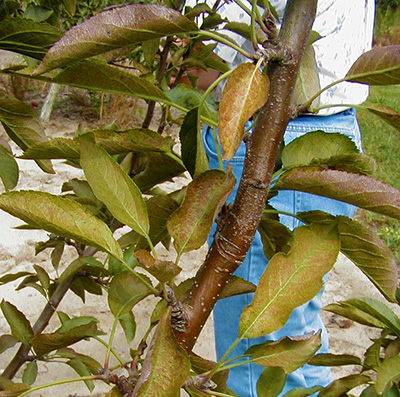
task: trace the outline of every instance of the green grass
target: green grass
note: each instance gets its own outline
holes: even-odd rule
[[[365,153],[375,158],[377,165],[376,177],[394,187],[400,190],[400,132],[389,125],[374,115],[366,111],[359,111],[358,116],[363,138],[363,145]],[[357,216],[365,221],[396,255],[400,263],[400,221],[395,220],[384,216],[367,212],[363,212]],[[400,112],[400,86],[371,87],[367,103],[375,103],[389,106]]]

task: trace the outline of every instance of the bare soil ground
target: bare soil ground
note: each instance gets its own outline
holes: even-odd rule
[[[4,212],[0,212],[0,276],[6,273],[32,269],[32,264],[40,264],[54,277],[53,272],[47,251],[34,256],[35,243],[46,239],[46,233],[39,231],[16,230],[12,228],[22,223]],[[345,299],[362,296],[381,297],[361,272],[344,257],[340,256],[326,286],[324,297],[326,303],[336,302]],[[375,330],[355,324],[328,313],[322,313],[330,334],[332,353],[361,354],[377,334]],[[58,161],[54,162],[57,175],[47,175],[40,171],[34,162],[19,160],[21,174],[18,189],[39,189],[58,194],[64,181],[70,176],[81,177],[81,172]],[[72,136],[76,131],[80,121],[84,130],[98,123],[98,119],[93,119],[93,111],[86,107],[85,114],[80,113],[65,99],[58,106],[51,121],[45,126],[48,137],[63,136]],[[69,291],[58,309],[72,315],[91,315],[99,318],[99,327],[108,335],[113,321],[105,298],[88,295],[85,304],[77,297]],[[18,282],[0,286],[0,298],[11,302],[24,312],[31,322],[34,322],[45,303],[45,299],[36,290],[29,288],[19,291],[15,291]],[[39,384],[50,382],[55,380],[76,377],[75,373],[66,365],[40,363]],[[89,395],[84,384],[75,383],[45,390],[32,394],[38,396],[68,396]],[[195,350],[210,359],[215,359],[212,318],[210,319],[201,335]],[[132,344],[132,348],[136,345],[147,328],[148,321],[152,308],[152,301],[149,297],[134,310],[138,326],[136,339]],[[198,250],[185,255],[182,262],[184,270],[180,278],[184,278],[195,273],[206,253],[207,247]],[[106,351],[97,341],[89,342],[84,341],[73,347],[78,351],[92,355],[102,363]],[[115,350],[124,358],[129,358],[129,350],[122,331],[118,329],[114,345]],[[4,369],[16,350],[11,348],[0,356],[0,372]],[[333,371],[336,378],[358,369],[352,367]],[[96,387],[93,395],[101,396],[109,387],[100,383]],[[0,315],[0,334],[9,333],[9,329],[5,320]],[[161,247],[158,252],[163,259],[171,255]],[[49,326],[49,330],[55,329],[59,324],[54,318]],[[72,256],[70,251],[64,260],[66,265]],[[107,114],[107,121],[111,121],[112,115]]]

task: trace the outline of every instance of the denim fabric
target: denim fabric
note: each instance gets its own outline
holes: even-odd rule
[[[267,340],[277,340],[285,336],[293,336],[302,335],[312,331],[322,330],[322,347],[320,352],[328,352],[328,334],[319,315],[321,305],[322,290],[313,300],[295,309],[288,321],[282,329],[264,337],[242,340],[235,348],[229,357],[241,356],[252,345],[261,343]],[[284,138],[286,144],[307,132],[317,130],[322,130],[326,132],[339,132],[347,135],[353,139],[361,150],[361,136],[354,109],[349,109],[343,112],[329,116],[302,116],[289,123]],[[252,294],[248,294],[224,299],[218,302],[214,310],[215,335],[217,356],[218,360],[237,338],[240,315],[244,307],[250,304],[252,300]],[[353,216],[356,208],[350,205],[318,196],[305,193],[290,191],[283,191],[271,200],[271,204],[278,210],[293,213],[317,209],[321,209],[334,215],[340,215]],[[257,397],[256,384],[263,368],[255,364],[245,364],[230,370],[228,387],[241,397]],[[326,386],[331,380],[331,373],[330,368],[307,365],[288,375],[287,382],[282,395],[294,388],[299,387],[309,388],[318,385]],[[260,235],[257,233],[246,258],[235,274],[256,284],[263,272],[268,262],[263,252]],[[203,141],[205,149],[209,157],[210,168],[219,168],[213,135],[210,128],[206,127],[203,132]],[[243,142],[232,160],[224,163],[224,169],[230,163],[233,168],[233,172],[238,182],[242,173],[246,147]],[[296,219],[288,216],[281,216],[281,222],[292,230],[300,224]],[[233,200],[237,190],[236,186],[228,201]],[[214,229],[209,236],[209,245],[212,241]]]

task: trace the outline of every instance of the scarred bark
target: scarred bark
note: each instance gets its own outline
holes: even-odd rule
[[[289,0],[284,17],[284,21],[279,34],[279,43],[288,50],[286,63],[270,63],[268,71],[270,82],[270,91],[269,100],[260,112],[257,122],[248,144],[244,170],[232,211],[228,214],[216,236],[204,263],[197,273],[194,284],[185,301],[186,327],[184,332],[175,331],[178,342],[188,351],[192,349],[201,330],[212,310],[222,290],[232,274],[244,260],[254,238],[265,205],[278,150],[291,115],[291,98],[294,88],[300,63],[316,13],[317,0]]]

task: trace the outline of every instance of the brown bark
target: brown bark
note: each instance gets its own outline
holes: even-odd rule
[[[223,223],[220,231],[216,233],[213,244],[204,263],[197,273],[194,284],[185,302],[187,325],[184,332],[175,331],[178,342],[188,351],[192,349],[201,330],[213,308],[222,290],[232,274],[243,261],[255,235],[265,204],[278,150],[291,115],[291,99],[300,63],[316,13],[317,0],[289,0],[284,17],[284,21],[279,34],[279,44],[288,50],[285,63],[271,63],[268,70],[270,81],[270,93],[268,101],[261,111],[247,147],[247,151],[243,174],[233,208]]]

